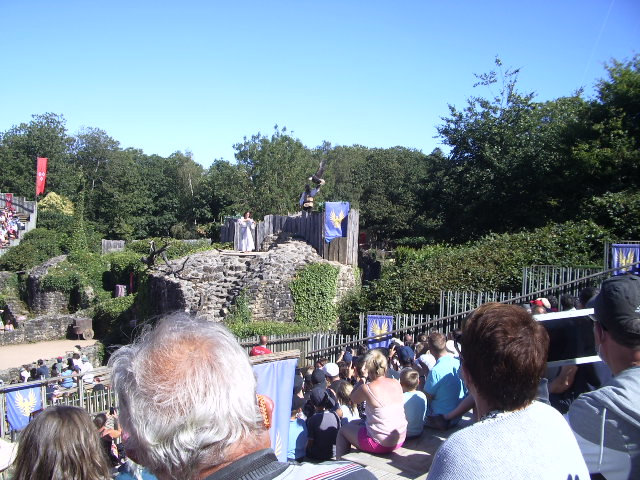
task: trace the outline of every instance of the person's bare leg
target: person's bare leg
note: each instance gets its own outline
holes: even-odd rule
[[[359,449],[358,436],[358,431],[364,426],[362,422],[352,421],[340,428],[336,441],[336,459],[340,460],[345,455],[349,453],[351,445],[353,445]]]

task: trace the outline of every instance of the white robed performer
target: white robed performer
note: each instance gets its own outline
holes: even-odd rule
[[[239,251],[244,252],[252,251],[255,249],[255,245],[253,237],[253,232],[255,229],[255,221],[251,217],[251,211],[246,211],[243,216],[243,218],[239,220],[240,226],[240,240]]]

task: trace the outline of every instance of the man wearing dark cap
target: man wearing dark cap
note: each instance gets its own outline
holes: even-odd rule
[[[610,368],[614,378],[600,389],[583,394],[571,404],[568,414],[568,418],[591,474],[600,474],[608,480],[640,478],[640,276],[622,275],[603,281],[600,292],[593,301],[593,313],[595,342],[600,356]]]

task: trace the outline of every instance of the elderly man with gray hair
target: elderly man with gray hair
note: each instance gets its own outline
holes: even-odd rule
[[[120,420],[127,439],[124,446],[132,459],[146,467],[161,480],[300,479],[340,478],[354,480],[375,478],[371,473],[350,462],[330,462],[317,465],[280,463],[270,448],[268,429],[273,403],[256,397],[256,380],[248,357],[235,338],[224,326],[191,317],[186,314],[174,314],[158,322],[156,328],[146,330],[133,344],[122,347],[110,358],[113,382],[120,404]]]

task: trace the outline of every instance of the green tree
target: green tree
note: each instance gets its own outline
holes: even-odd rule
[[[215,160],[204,176],[195,194],[194,205],[196,218],[199,223],[206,223],[216,221],[221,221],[224,216],[238,214],[250,208],[251,190],[251,182],[243,165],[235,165],[223,160]]]
[[[36,163],[37,157],[48,157],[48,170],[46,191],[55,191],[60,194],[70,196],[76,191],[79,180],[77,173],[69,162],[69,150],[73,140],[67,134],[64,117],[53,113],[46,113],[41,115],[33,115],[30,123],[22,123],[13,127],[0,135],[0,169],[3,173],[0,179],[0,186],[2,191],[12,192],[17,195],[33,199],[35,191]]]
[[[268,214],[283,214],[299,210],[298,200],[308,177],[316,171],[318,165],[313,162],[309,150],[298,140],[286,134],[286,128],[279,130],[276,125],[274,134],[270,138],[259,133],[233,146],[236,151],[235,156],[238,164],[244,168],[248,175],[251,188],[249,192],[238,192],[239,196],[248,195],[250,208],[254,213],[254,217],[258,218]]]
[[[504,232],[541,226],[552,220],[564,220],[576,212],[576,196],[583,188],[578,184],[570,152],[580,136],[580,131],[588,113],[588,105],[579,94],[544,103],[533,102],[534,93],[521,94],[517,89],[518,70],[502,69],[502,62],[496,58],[497,71],[478,76],[479,84],[490,89],[497,85],[500,90],[491,98],[471,97],[465,109],[461,111],[450,105],[450,115],[437,130],[445,143],[452,147],[448,165],[443,165],[446,190],[441,190],[441,208],[436,213],[445,229],[443,237],[464,240],[476,237],[486,232]]]

